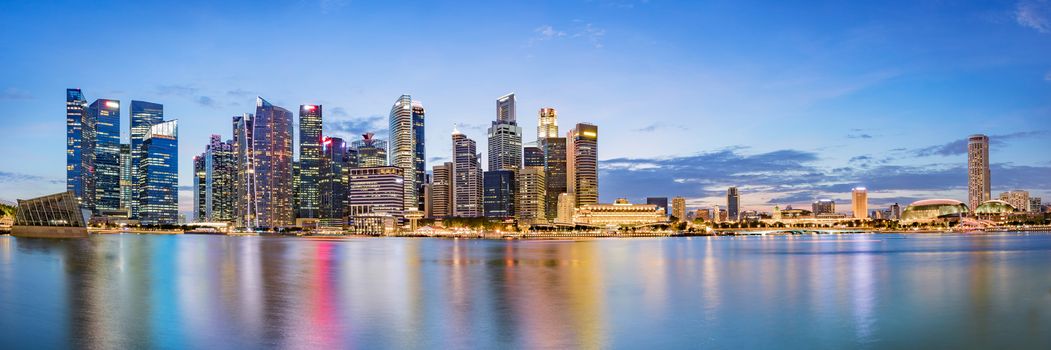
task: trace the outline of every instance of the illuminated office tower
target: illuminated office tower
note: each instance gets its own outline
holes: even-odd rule
[[[352,168],[348,170],[349,181],[348,214],[353,221],[359,215],[384,214],[399,218],[403,217],[404,209],[404,189],[403,170],[397,167],[388,166],[384,167]]]
[[[131,161],[131,149],[130,144],[122,143],[120,146],[120,155],[119,159],[120,167],[120,210],[129,217],[133,199],[132,190],[134,186],[133,177],[133,173]]]
[[[569,167],[569,181],[573,182],[568,186],[575,195],[578,207],[584,205],[597,204],[599,195],[598,186],[597,149],[597,126],[586,123],[580,123],[568,133],[567,142],[570,146],[568,151]]]
[[[739,207],[740,198],[737,187],[729,187],[727,190],[727,220],[732,221],[738,221],[740,208]]]
[[[88,107],[87,113],[94,126],[93,168],[94,186],[94,215],[112,215],[120,211],[120,104],[118,100],[98,99]]]
[[[541,108],[539,112],[538,125],[538,140],[546,138],[554,138],[559,136],[557,121],[557,111],[553,108]]]
[[[361,140],[356,140],[351,143],[351,148],[356,150],[358,159],[355,167],[375,167],[387,165],[387,145],[386,141],[374,138],[374,133],[364,133]]]
[[[253,124],[252,145],[255,195],[253,200],[256,212],[255,224],[251,227],[274,229],[294,225],[292,164],[293,158],[293,114],[286,109],[275,106],[258,96]]]
[[[544,201],[544,215],[546,220],[551,221],[557,217],[558,211],[558,196],[562,193],[573,193],[568,190],[568,183],[569,179],[567,165],[567,153],[566,138],[556,137],[542,138],[538,142],[544,154],[544,181],[546,188],[544,192],[545,196]]]
[[[524,161],[523,166],[537,166],[544,167],[544,153],[542,148],[534,146],[530,146],[528,147],[524,147],[523,152],[524,155],[523,160]]]
[[[497,117],[488,130],[488,167],[489,171],[518,169],[522,162],[522,129],[517,125],[515,117],[515,95],[513,93],[500,97],[497,101]]]
[[[251,228],[256,226],[256,208],[254,199],[256,195],[255,184],[253,133],[254,129],[254,114],[246,113],[241,116],[232,117],[233,137],[232,144],[235,161],[234,184],[234,220],[237,227]]]
[[[515,195],[516,191],[514,170],[496,170],[483,172],[483,202],[484,216],[491,218],[509,218],[514,217],[515,211]]]
[[[863,187],[856,187],[852,189],[852,204],[853,218],[858,219],[868,219],[868,213],[867,189]]]
[[[679,221],[686,221],[686,199],[683,197],[673,197],[671,205],[671,215]]]
[[[812,207],[812,211],[815,217],[817,217],[820,215],[832,215],[836,213],[835,206],[835,202],[830,199],[823,199],[813,202]]]
[[[575,213],[575,199],[573,195],[568,193],[563,193],[558,195],[558,213],[554,222],[558,224],[573,224],[573,217]]]
[[[479,160],[479,156],[476,152],[476,143],[454,128],[452,136],[454,168],[453,175],[453,186],[454,198],[453,202],[454,216],[461,217],[479,217],[483,215],[482,194],[482,173]]]
[[[546,194],[545,171],[543,167],[539,166],[525,166],[517,173],[516,180],[516,184],[518,192],[516,200],[516,214],[520,223],[526,225],[547,223],[545,203]]]
[[[318,212],[320,204],[319,182],[321,169],[322,129],[323,117],[321,105],[301,105],[299,111],[299,186],[298,199],[299,205],[297,214],[299,218],[319,218]]]
[[[206,217],[209,209],[210,194],[208,190],[206,175],[207,171],[205,163],[205,154],[193,157],[193,219],[196,222],[204,222],[208,221]]]
[[[991,199],[991,189],[989,159],[989,137],[981,134],[970,135],[968,142],[968,197],[970,209],[973,210],[982,203]]]
[[[131,149],[131,164],[132,172],[131,176],[133,179],[137,178],[136,172],[139,170],[141,160],[146,156],[141,146],[147,133],[152,125],[163,122],[163,105],[155,103],[142,101],[132,100],[130,104],[130,110],[129,137]],[[138,217],[137,201],[132,201],[131,212],[131,217],[134,218]],[[139,187],[133,186],[131,192],[131,196],[136,199],[139,195]]]
[[[204,152],[194,158],[194,220],[200,222],[226,222],[234,220],[235,187],[234,182],[236,167],[235,155],[232,141],[222,141],[220,135],[212,134]]]
[[[91,210],[91,203],[94,199],[93,190],[90,186],[91,174],[88,169],[92,169],[91,160],[93,155],[90,149],[93,138],[93,124],[86,122],[87,115],[86,111],[87,103],[80,89],[66,89],[66,187],[67,191],[73,191],[75,196],[82,208]],[[90,150],[85,152],[85,148]]]
[[[320,182],[318,186],[320,193],[320,218],[327,219],[341,219],[346,215],[348,202],[349,188],[349,170],[354,167],[355,161],[353,154],[354,150],[348,148],[343,139],[324,137],[322,143],[322,165],[320,173]]]
[[[1028,191],[1020,190],[1011,190],[1013,191],[1004,192],[999,195],[1000,200],[1008,203],[1016,209],[1016,210],[1024,212],[1028,211],[1030,203],[1030,197]]]
[[[138,170],[136,174],[139,191],[139,222],[146,225],[169,225],[178,223],[178,144],[177,121],[172,120],[151,125],[142,142],[143,157],[140,161]]]
[[[452,162],[446,162],[441,165],[433,166],[430,198],[431,202],[431,217],[438,218],[449,217],[453,215],[453,184],[452,175],[454,170],[454,166]]]
[[[405,210],[418,209],[423,209],[421,191],[425,175],[425,142],[424,123],[425,111],[421,102],[412,99],[410,95],[402,95],[392,106],[389,117],[389,149],[390,165],[404,170]]]

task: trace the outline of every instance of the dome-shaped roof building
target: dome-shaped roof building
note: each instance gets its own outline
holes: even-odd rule
[[[989,200],[981,204],[975,209],[975,213],[980,215],[985,214],[997,215],[1006,214],[1016,211],[1016,208],[1009,203],[1001,200]]]
[[[930,199],[913,202],[902,213],[901,219],[908,222],[929,221],[949,217],[957,217],[969,212],[967,205],[960,201],[949,199]]]

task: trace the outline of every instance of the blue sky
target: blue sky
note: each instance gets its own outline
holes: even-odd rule
[[[137,1],[4,2],[0,8],[0,120],[5,131],[0,143],[6,157],[0,165],[0,199],[14,200],[64,189],[64,88],[81,87],[88,98],[141,99],[164,104],[167,117],[180,119],[180,182],[191,185],[191,157],[201,152],[211,133],[230,137],[230,116],[252,111],[256,94],[291,110],[304,103],[325,104],[326,134],[348,137],[363,131],[385,132],[386,114],[397,96],[410,93],[427,107],[428,158],[433,162],[448,159],[453,125],[483,144],[497,97],[512,91],[518,96],[518,117],[528,140],[535,138],[536,110],[547,105],[559,109],[561,133],[577,122],[595,122],[600,127],[600,199],[685,195],[691,206],[725,205],[722,193],[728,185],[740,186],[745,207],[768,210],[775,204],[806,204],[819,197],[846,200],[853,185],[869,186],[873,206],[928,197],[965,198],[965,156],[960,141],[973,132],[992,135],[993,192],[1020,187],[1051,200],[1051,4],[1046,0],[979,2],[911,1],[860,2],[756,1],[387,1],[189,1],[143,4]]]

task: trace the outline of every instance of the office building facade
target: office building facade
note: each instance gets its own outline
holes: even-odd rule
[[[541,224],[547,223],[545,200],[546,196],[545,169],[540,166],[523,167],[517,174],[516,179],[516,184],[518,191],[516,201],[516,212],[519,223],[524,225]]]
[[[151,126],[164,121],[163,105],[156,103],[144,101],[132,100],[130,104],[129,133],[129,141],[132,153],[131,156],[132,179],[137,178],[136,173],[140,167],[140,163],[145,156],[145,154],[141,146]],[[132,201],[131,211],[131,215],[134,219],[138,216],[137,201]],[[139,197],[139,188],[133,186],[131,196],[135,198]]]
[[[320,207],[320,194],[319,188],[322,164],[322,139],[323,105],[301,105],[299,109],[299,182],[297,217],[302,218],[318,218]]]
[[[252,169],[254,174],[254,189],[253,204],[255,211],[255,217],[251,227],[269,229],[292,226],[294,222],[293,176],[292,172],[293,152],[293,114],[285,109],[271,104],[262,98],[257,96],[256,113],[252,121],[253,127],[252,139],[253,153]]]
[[[739,219],[740,203],[740,198],[737,187],[729,187],[727,190],[727,220],[732,221],[736,221]]]
[[[402,95],[392,106],[389,116],[389,165],[404,169],[405,175],[405,209],[422,208],[421,193],[425,175],[425,135],[424,131],[425,115],[424,108],[420,102],[412,99],[410,95]]]
[[[497,170],[511,170],[518,169],[522,162],[522,129],[517,124],[515,117],[515,97],[513,93],[503,96],[497,100],[497,117],[488,130],[488,169],[492,171]]]
[[[675,217],[678,221],[686,221],[686,199],[683,197],[673,197],[671,205],[671,216]]]
[[[319,218],[326,219],[342,219],[347,213],[347,207],[349,203],[350,169],[354,168],[356,151],[348,147],[342,138],[324,137],[322,143],[321,164],[318,187],[319,193]]]
[[[372,167],[387,166],[387,145],[386,141],[375,138],[373,133],[365,133],[360,140],[356,140],[351,143],[351,148],[356,151],[358,159],[356,167]]]
[[[515,170],[496,170],[483,172],[483,204],[484,216],[490,218],[510,218],[515,216],[515,194],[517,190],[515,183]]]
[[[120,102],[116,100],[104,99],[98,99],[87,108],[88,118],[94,126],[93,168],[94,188],[93,215],[111,215],[121,210],[120,202],[121,198],[120,189]]]
[[[143,157],[140,161],[137,175],[137,185],[139,189],[139,214],[138,219],[142,225],[172,225],[178,223],[178,125],[176,119],[151,125],[142,142]]]
[[[347,214],[352,222],[357,218],[370,215],[386,215],[401,219],[404,215],[404,170],[399,167],[387,166],[385,167],[351,168],[348,170],[349,186]]]
[[[991,188],[989,158],[989,137],[981,134],[975,134],[968,137],[968,204],[971,209],[977,208],[980,204],[991,199]]]
[[[86,112],[87,102],[80,89],[66,89],[66,190],[73,192],[76,199],[80,206],[90,210],[90,204],[93,200],[93,190],[90,186],[91,174],[89,170],[91,166],[90,162],[91,152],[84,152],[93,140],[92,125],[86,121],[87,116]]]
[[[559,137],[550,137],[539,140],[539,144],[544,154],[544,169],[545,173],[544,178],[546,187],[544,203],[545,209],[545,218],[549,221],[554,220],[557,216],[558,195],[562,193],[573,193],[569,191],[568,184],[571,178],[568,174],[567,152],[566,139]]]
[[[574,129],[570,131],[567,138],[569,145],[568,155],[569,161],[569,180],[573,183],[568,186],[576,196],[577,206],[597,204],[599,199],[597,150],[598,142],[598,131],[596,125],[585,123],[578,123]]]
[[[852,215],[854,219],[868,219],[868,212],[867,189],[863,187],[856,187],[852,189]]]
[[[453,176],[454,206],[454,216],[461,217],[478,217],[483,215],[482,194],[482,173],[475,142],[455,129],[452,135],[454,168]]]

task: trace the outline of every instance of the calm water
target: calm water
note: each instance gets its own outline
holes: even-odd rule
[[[47,240],[0,237],[0,348],[253,348],[257,347],[390,348],[877,348],[1051,348],[1051,233],[976,235],[856,235],[795,237],[620,239],[581,241],[507,241],[408,239],[320,240],[268,237],[97,235],[81,240]]]

